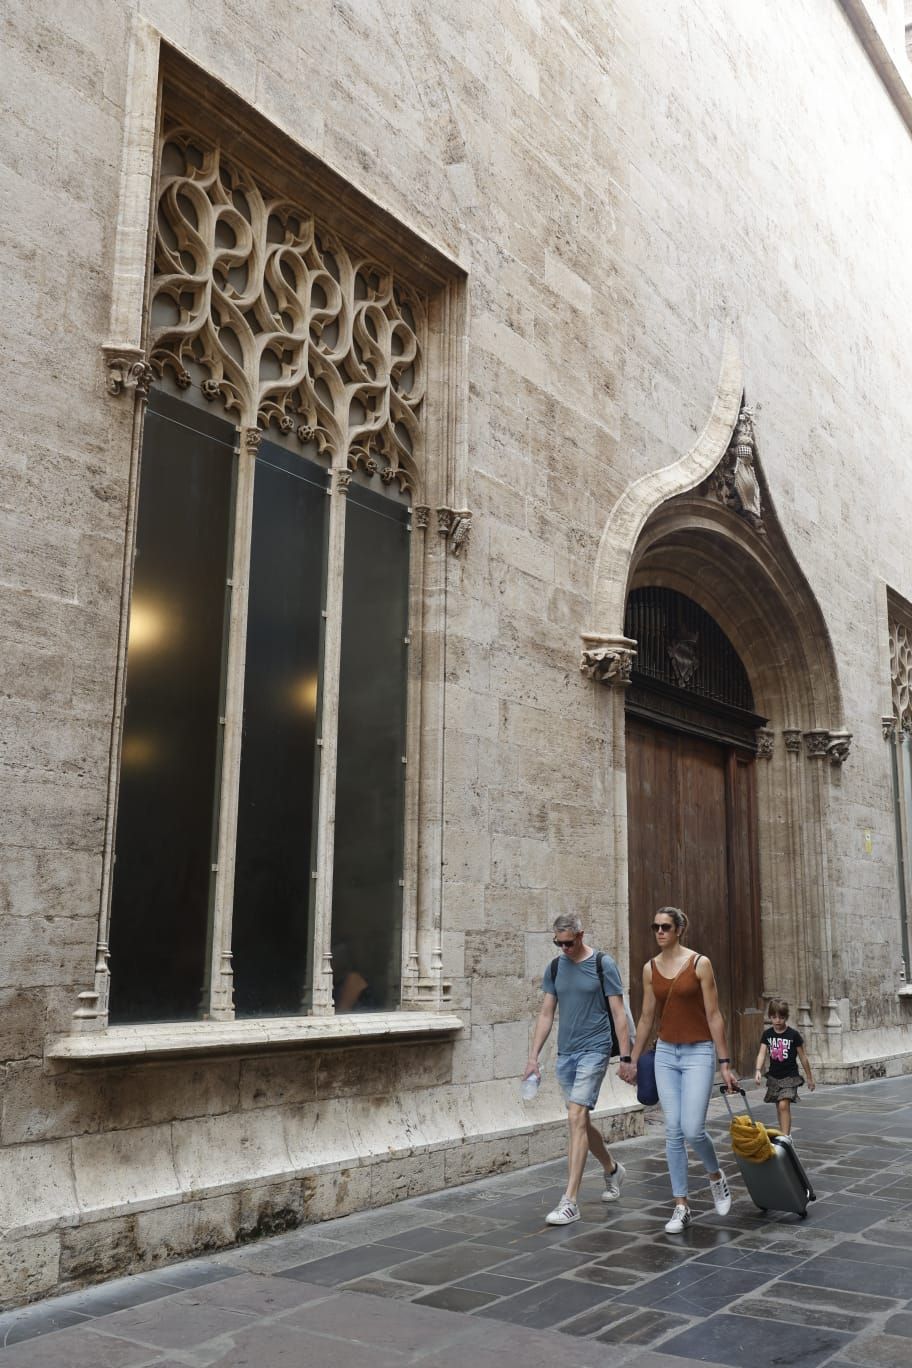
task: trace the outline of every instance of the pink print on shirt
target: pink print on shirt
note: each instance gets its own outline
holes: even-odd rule
[[[771,1060],[779,1062],[787,1062],[789,1057],[789,1052],[790,1042],[788,1038],[778,1037],[772,1037],[769,1042],[770,1056]]]

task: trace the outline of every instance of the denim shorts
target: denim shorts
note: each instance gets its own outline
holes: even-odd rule
[[[586,1107],[590,1110],[594,1109],[609,1063],[609,1053],[600,1049],[575,1053],[559,1054],[557,1058],[556,1075],[566,1104],[575,1103]]]

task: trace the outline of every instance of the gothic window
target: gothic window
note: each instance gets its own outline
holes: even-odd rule
[[[416,674],[410,651],[420,566],[411,530],[425,527],[427,296],[388,265],[333,231],[299,201],[276,192],[212,138],[166,114],[161,137],[148,332],[153,382],[142,433],[110,904],[108,1012],[111,1023],[280,1015],[398,1006],[404,974],[419,972],[415,927],[404,937],[410,701]]]
[[[909,923],[912,912],[912,606],[892,594],[888,595],[890,666],[891,670],[892,716],[884,718],[884,733],[890,748],[896,834],[900,912],[900,948],[902,959],[902,976],[907,984],[912,983],[912,963],[909,958],[912,947],[912,928]]]

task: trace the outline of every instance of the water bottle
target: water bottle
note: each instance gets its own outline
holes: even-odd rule
[[[520,1086],[520,1091],[521,1097],[524,1102],[529,1102],[535,1098],[540,1085],[540,1078],[533,1073],[527,1078],[523,1079]]]

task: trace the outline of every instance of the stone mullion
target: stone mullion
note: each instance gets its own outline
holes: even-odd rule
[[[244,428],[239,450],[230,599],[228,646],[222,744],[218,831],[215,858],[215,883],[206,982],[203,995],[203,1014],[214,1020],[233,1020],[234,1012],[232,952],[232,925],[238,802],[241,759],[245,667],[255,469],[260,434],[256,428]]]
[[[347,492],[352,478],[349,469],[333,470],[330,498],[323,668],[320,696],[318,749],[319,761],[318,807],[313,875],[315,881],[312,952],[310,971],[310,1009],[314,1016],[330,1015],[334,1012],[332,955],[331,950],[335,832],[335,809],[338,743],[339,694],[341,663],[344,556]]]
[[[421,757],[422,753],[421,726],[422,713],[426,538],[429,510],[425,505],[413,506],[411,527],[409,606],[407,643],[409,649],[407,683],[405,796],[404,809],[404,853],[401,952],[401,1003],[409,1006],[416,1001],[420,969],[418,941],[419,913],[418,909],[420,842],[419,838],[422,788]]]

